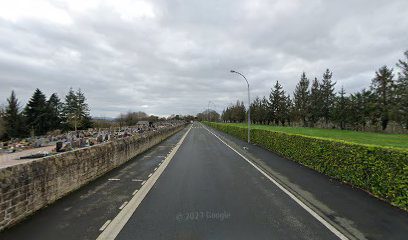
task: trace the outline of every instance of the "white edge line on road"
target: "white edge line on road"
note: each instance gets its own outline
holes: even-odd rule
[[[138,189],[137,189],[131,194],[134,195],[138,192]]]
[[[100,231],[104,231],[107,226],[108,226],[111,221],[112,220],[107,220],[99,230]]]
[[[121,211],[128,203],[126,200],[119,208]]]
[[[149,179],[152,175],[152,174],[151,172],[148,176]]]
[[[207,128],[208,127],[203,126],[204,128],[218,139],[237,154],[245,160],[256,169],[260,172],[285,193],[297,203],[310,214],[327,228],[340,239],[344,240],[348,240],[348,238],[343,234],[314,211],[299,199],[270,176],[265,172],[236,150],[219,137],[214,133]]]
[[[191,125],[190,127],[177,144],[169,156],[165,159],[163,163],[158,169],[135,194],[129,202],[118,214],[98,237],[97,240],[110,240],[115,239],[130,218],[148,193],[165,169],[181,145],[191,129]]]

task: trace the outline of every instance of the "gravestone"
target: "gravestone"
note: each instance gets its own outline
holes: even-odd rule
[[[56,143],[56,152],[61,152],[61,150],[63,146],[63,142],[59,141],[57,142]]]

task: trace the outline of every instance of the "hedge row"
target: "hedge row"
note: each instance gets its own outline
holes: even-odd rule
[[[262,146],[267,149],[300,163],[317,171],[370,192],[374,195],[389,202],[394,205],[406,210],[408,210],[408,150],[385,147],[365,145],[320,138],[258,129],[251,129],[251,142]],[[247,139],[247,128],[218,123],[211,123],[207,122],[206,124],[214,128],[243,139]]]

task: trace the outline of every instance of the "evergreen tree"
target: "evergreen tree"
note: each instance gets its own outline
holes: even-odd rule
[[[53,93],[50,97],[47,102],[48,120],[48,124],[49,130],[52,130],[59,129],[63,126],[61,126],[62,122],[62,117],[63,105],[60,100],[57,94]]]
[[[272,119],[275,123],[277,125],[280,123],[284,124],[285,122],[286,99],[285,93],[282,86],[280,85],[278,81],[277,81],[275,85],[270,94],[270,109],[272,113],[273,118]]]
[[[283,124],[286,122],[288,122],[288,125],[291,125],[292,119],[294,119],[294,112],[293,107],[294,109],[293,101],[291,99],[289,93],[285,99],[285,108],[283,113],[284,115],[285,122]]]
[[[388,68],[387,66],[383,66],[376,72],[376,76],[372,81],[371,87],[378,97],[377,102],[377,108],[381,121],[382,130],[386,130],[390,117],[390,110],[393,100],[392,98],[394,89],[393,70]]]
[[[329,69],[326,69],[326,71],[323,75],[322,83],[321,83],[320,87],[321,107],[321,115],[324,119],[326,123],[327,125],[331,119],[333,113],[332,112],[335,99],[334,87],[335,83],[332,82],[332,71],[331,73]]]
[[[269,112],[269,104],[268,99],[264,96],[261,101],[261,122],[264,124],[269,124],[268,116],[270,115]]]
[[[309,85],[310,83],[306,76],[305,72],[303,72],[301,76],[300,80],[295,89],[294,96],[294,104],[295,116],[303,122],[303,126],[306,126],[307,117],[309,112],[309,97],[310,99]]]
[[[5,115],[5,108],[2,106],[0,106],[0,140],[5,139],[6,134],[5,119],[4,121]]]
[[[312,84],[310,94],[310,104],[309,106],[310,122],[312,128],[318,121],[321,115],[320,110],[321,112],[322,104],[322,103],[320,91],[320,86],[319,81],[315,78]]]
[[[5,111],[4,118],[5,123],[6,137],[11,138],[15,138],[20,137],[25,135],[25,131],[23,123],[23,117],[20,111],[20,109],[19,104],[14,91],[12,91],[10,96],[7,100],[8,104]]]
[[[86,98],[84,94],[81,90],[82,89],[78,89],[78,90],[76,93],[78,109],[77,114],[78,112],[78,116],[80,116],[80,123],[81,129],[85,129],[93,127],[92,126],[92,121],[88,104],[86,102]]]
[[[340,129],[344,130],[346,127],[347,120],[348,116],[348,100],[346,96],[345,95],[346,93],[343,87],[342,87],[340,92],[339,93],[340,95],[336,100],[334,112],[334,117],[335,121],[339,124],[340,128]]]
[[[46,96],[37,88],[34,92],[32,96],[26,106],[24,112],[25,117],[26,125],[32,135],[44,135],[48,130],[48,120],[47,111]]]
[[[65,102],[63,112],[63,116],[65,121],[70,128],[75,130],[83,128],[88,128],[91,124],[91,118],[89,114],[89,108],[86,102],[86,98],[80,89],[75,93],[71,87],[68,93],[65,98]]]
[[[400,60],[397,64],[401,71],[399,72],[397,81],[396,82],[396,119],[404,128],[408,130],[408,52],[407,50],[404,54],[406,58],[406,60]]]

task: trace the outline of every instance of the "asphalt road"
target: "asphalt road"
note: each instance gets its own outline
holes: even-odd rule
[[[274,184],[246,161],[196,122],[184,142],[158,181],[118,235],[117,239],[282,239],[336,239],[337,237]]]
[[[339,182],[261,148],[212,129],[206,128],[197,122],[152,149],[52,205],[35,214],[24,222],[0,234],[0,239],[95,239],[113,230],[117,231],[116,239],[338,239],[343,236],[352,239],[405,239],[408,234],[408,217],[407,213],[371,196],[365,192]],[[114,181],[108,179],[120,179]]]

